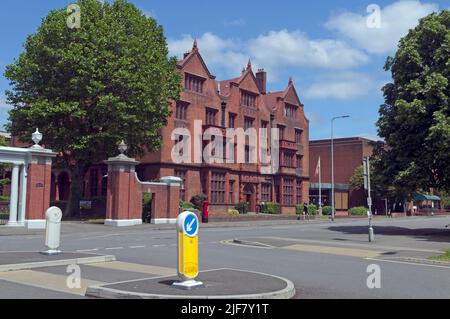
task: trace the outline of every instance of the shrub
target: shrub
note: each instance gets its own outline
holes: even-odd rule
[[[322,214],[325,215],[331,215],[332,213],[332,207],[330,206],[324,206],[322,209]]]
[[[349,210],[350,214],[353,215],[362,216],[367,214],[368,208],[366,207],[361,206],[359,207],[354,207]]]
[[[190,202],[185,201],[181,200],[180,199],[179,205],[182,210],[190,210],[194,209],[194,205]]]
[[[261,206],[261,212],[265,214],[281,214],[281,207],[279,203],[269,202],[268,202]]]
[[[240,214],[247,214],[248,212],[248,204],[245,202],[241,202],[235,205],[235,209],[239,211]]]
[[[296,214],[299,215],[303,214],[303,209],[304,209],[302,204],[298,204],[295,206],[296,210]]]
[[[1,195],[0,196],[0,201],[9,201],[9,196]]]
[[[317,206],[314,204],[309,204],[308,207],[308,213],[311,215],[316,215],[317,213]]]
[[[231,216],[235,215],[239,215],[239,211],[235,209],[228,209],[227,212],[228,215],[233,215]]]
[[[204,194],[198,194],[194,196],[193,196],[190,201],[193,205],[193,207],[197,209],[198,210],[202,211],[203,207],[203,203],[207,198],[208,197]]]

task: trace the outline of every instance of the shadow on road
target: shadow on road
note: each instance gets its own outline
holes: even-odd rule
[[[420,228],[414,229],[402,227],[390,226],[373,226],[375,234],[381,235],[394,236],[404,236],[418,238],[423,240],[439,242],[450,242],[450,229],[428,228]],[[330,230],[347,234],[367,234],[368,229],[367,226],[332,226],[327,228]]]

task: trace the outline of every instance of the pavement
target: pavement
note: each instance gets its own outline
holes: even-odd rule
[[[367,220],[361,219],[299,221],[277,221],[201,224],[199,234],[200,270],[233,269],[267,274],[285,278],[293,283],[296,292],[293,298],[450,298],[450,264],[429,262],[428,257],[441,254],[445,249],[450,249],[450,229],[444,227],[450,223],[450,217],[414,217],[390,219],[378,218],[374,219],[375,241],[369,244],[367,237]],[[109,285],[124,281],[148,279],[158,277],[171,277],[176,275],[176,234],[174,225],[142,225],[134,227],[114,228],[101,225],[69,222],[62,224],[62,250],[76,252],[115,256],[117,261],[80,265],[81,281],[80,289],[67,288],[68,272],[67,266],[43,267],[25,270],[0,273],[0,298],[83,298],[89,287]],[[43,251],[44,233],[0,226],[0,251]],[[381,289],[371,289],[367,287],[368,265],[379,265],[381,272]]]

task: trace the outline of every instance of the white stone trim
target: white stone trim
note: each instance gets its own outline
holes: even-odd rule
[[[176,218],[152,218],[151,221],[152,224],[176,224]]]
[[[104,224],[104,225],[109,226],[120,227],[129,226],[133,226],[142,224],[142,220],[140,219],[122,219],[116,220],[110,219],[105,219]]]
[[[25,220],[25,226],[29,229],[45,229],[46,227],[46,220],[44,219],[34,219],[30,220]]]
[[[24,222],[14,221],[8,221],[8,223],[4,226],[11,227],[24,227],[25,225],[25,223]]]

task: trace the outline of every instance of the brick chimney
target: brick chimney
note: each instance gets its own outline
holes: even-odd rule
[[[255,76],[256,78],[257,85],[259,89],[262,94],[266,94],[267,72],[263,69],[258,69]]]

